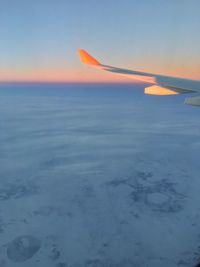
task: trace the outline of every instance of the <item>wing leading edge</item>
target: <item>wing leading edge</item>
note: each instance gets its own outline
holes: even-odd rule
[[[145,88],[144,92],[145,94],[160,95],[172,95],[186,93],[191,93],[196,92],[200,93],[200,80],[193,80],[181,78],[167,76],[137,71],[121,68],[119,68],[102,64],[96,59],[83,49],[79,49],[79,55],[81,60],[84,64],[88,64],[99,69],[115,73],[121,75],[150,84],[150,86]],[[194,97],[186,98],[185,103],[191,105],[195,105],[200,106],[200,96]]]

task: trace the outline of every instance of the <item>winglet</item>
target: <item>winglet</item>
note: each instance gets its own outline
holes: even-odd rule
[[[86,51],[82,49],[78,49],[79,55],[82,62],[86,64],[94,65],[98,66],[96,65],[101,65],[99,61],[98,61],[93,57],[86,52]]]

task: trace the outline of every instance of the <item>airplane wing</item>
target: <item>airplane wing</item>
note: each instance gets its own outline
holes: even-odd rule
[[[149,84],[144,90],[144,94],[161,95],[171,95],[187,93],[192,93],[196,92],[200,93],[200,80],[193,80],[175,77],[166,76],[143,72],[137,71],[121,68],[110,66],[102,64],[83,49],[79,49],[79,55],[83,63],[88,64],[99,69],[100,69],[121,75],[137,80],[142,81]],[[185,104],[200,106],[200,96],[196,96],[192,97],[185,98]]]

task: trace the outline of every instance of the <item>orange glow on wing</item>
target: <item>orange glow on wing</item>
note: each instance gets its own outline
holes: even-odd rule
[[[100,62],[95,59],[95,58],[88,54],[85,50],[81,49],[78,50],[78,51],[81,59],[83,63],[87,64],[96,65],[100,65]]]
[[[146,87],[144,91],[145,94],[158,95],[174,95],[179,94],[175,91],[171,90],[170,89],[158,86],[155,85],[155,86]]]

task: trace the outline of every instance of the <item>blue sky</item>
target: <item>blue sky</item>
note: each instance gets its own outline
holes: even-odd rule
[[[100,73],[82,66],[77,56],[76,49],[80,47],[89,51],[102,61],[108,64],[153,72],[196,78],[200,78],[199,72],[200,66],[199,46],[200,40],[199,30],[200,20],[199,12],[200,4],[199,0],[170,0],[166,1],[154,0],[127,0],[123,1],[115,0],[103,0],[99,1],[85,0],[39,0],[32,1],[24,0],[1,0],[0,19],[1,28],[0,33],[1,38],[0,47],[1,57],[0,64],[1,80],[59,80],[63,81],[96,80],[100,81],[115,80],[115,75]]]

